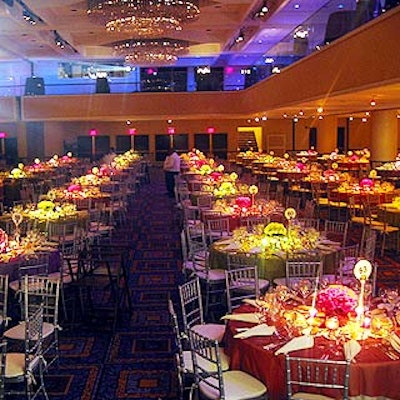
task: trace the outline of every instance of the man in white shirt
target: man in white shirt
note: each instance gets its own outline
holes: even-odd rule
[[[175,176],[180,173],[181,161],[180,157],[172,147],[168,153],[167,157],[164,161],[163,168],[165,172],[165,180],[168,196],[172,198],[175,197],[174,191],[175,185]]]

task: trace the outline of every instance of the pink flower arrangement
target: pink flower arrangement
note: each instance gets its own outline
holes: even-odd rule
[[[237,206],[243,209],[244,208],[249,208],[251,205],[251,199],[248,197],[244,196],[240,196],[236,198],[235,203]]]
[[[72,185],[69,185],[67,190],[69,191],[67,192],[76,192],[81,190],[81,186],[76,184],[71,184]]]
[[[370,188],[374,186],[374,184],[373,180],[368,178],[365,178],[360,181],[360,185],[364,187],[370,187]]]
[[[350,158],[350,161],[355,162],[359,160],[359,157],[357,155],[353,154]]]
[[[210,176],[214,181],[218,181],[221,180],[223,175],[219,172],[214,171],[214,172],[211,173]]]
[[[316,304],[317,309],[325,312],[326,316],[334,316],[334,315],[343,317],[347,316],[350,312],[354,311],[357,305],[357,296],[352,289],[342,285],[330,285],[325,289],[321,290],[317,295]]]
[[[300,162],[299,161],[296,165],[296,168],[301,171],[304,171],[306,167],[305,164],[304,164]]]

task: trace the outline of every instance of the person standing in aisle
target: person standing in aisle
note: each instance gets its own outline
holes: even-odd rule
[[[163,168],[165,172],[165,180],[167,191],[168,196],[171,198],[175,197],[174,188],[175,190],[175,176],[179,174],[181,166],[181,161],[180,156],[176,153],[175,149],[171,148],[168,152],[166,159],[164,161]]]

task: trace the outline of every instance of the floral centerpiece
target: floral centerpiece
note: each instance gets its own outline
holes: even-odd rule
[[[71,217],[76,216],[77,212],[75,204],[69,203],[61,203],[63,204],[56,203],[50,200],[43,200],[38,203],[36,207],[29,206],[23,209],[18,206],[14,207],[13,210],[19,211],[24,217],[41,221],[56,220],[67,217]]]
[[[322,290],[317,294],[316,303],[316,308],[324,312],[328,316],[347,317],[349,313],[353,312],[357,305],[358,300],[357,296],[353,290],[345,286],[341,285],[331,285],[326,288]]]
[[[281,223],[272,222],[265,226],[259,225],[253,229],[253,233],[248,233],[247,228],[243,227],[234,230],[233,235],[234,241],[238,244],[240,251],[248,253],[261,253],[268,256],[282,252],[289,253],[302,250],[315,249],[319,236],[319,232],[312,228],[308,228],[304,229],[298,226],[294,226],[288,229]]]

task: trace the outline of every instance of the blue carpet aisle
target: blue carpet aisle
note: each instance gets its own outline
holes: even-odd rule
[[[158,399],[177,399],[176,377],[172,355],[173,338],[169,323],[167,304],[169,296],[176,297],[176,288],[182,278],[180,273],[181,257],[179,237],[179,227],[176,223],[174,203],[165,193],[164,177],[161,170],[152,171],[150,183],[143,185],[132,203],[128,214],[127,229],[119,234],[123,240],[130,239],[134,250],[134,258],[129,285],[131,289],[133,308],[131,315],[123,315],[113,335],[106,326],[89,327],[89,324],[65,329],[61,332],[60,348],[62,354],[59,368],[50,370],[47,376],[46,385],[51,399],[77,400]]]

